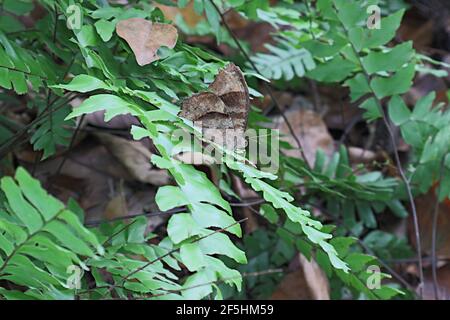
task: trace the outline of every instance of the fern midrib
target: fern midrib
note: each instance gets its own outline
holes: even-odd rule
[[[14,248],[13,252],[6,258],[4,262],[0,268],[0,276],[2,272],[6,267],[8,263],[19,251],[24,245],[30,241],[33,237],[42,232],[45,227],[51,222],[55,220],[64,210],[67,210],[65,208],[61,208],[55,215],[55,216],[48,220],[44,220],[44,223],[42,227],[38,230],[33,233],[29,234],[27,238],[24,241]]]

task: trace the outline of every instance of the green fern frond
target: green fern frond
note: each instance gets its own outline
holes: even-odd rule
[[[84,257],[94,257],[103,254],[103,248],[97,240],[96,236],[84,227],[75,213],[68,209],[58,200],[48,194],[41,186],[39,182],[31,177],[23,168],[19,168],[16,173],[15,178],[5,177],[1,179],[1,188],[6,199],[4,206],[0,213],[0,278],[16,285],[26,287],[28,291],[22,292],[0,288],[0,295],[6,298],[25,298],[50,299],[73,298],[73,291],[68,283],[69,267],[76,266],[83,269],[88,269],[83,261]]]
[[[279,80],[279,79],[283,78],[287,81],[292,80],[295,76],[299,77],[303,77],[307,71],[313,70],[316,65],[309,51],[303,48],[300,49],[295,47],[287,41],[280,41],[279,46],[265,45],[269,52],[270,53],[259,53],[252,57],[251,59],[256,66],[259,72],[265,77],[269,79]]]

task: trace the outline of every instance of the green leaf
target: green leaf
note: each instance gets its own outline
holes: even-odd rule
[[[176,244],[181,242],[193,236],[201,234],[201,229],[193,219],[190,214],[184,213],[179,213],[172,216],[169,221],[167,227],[167,231],[170,239]]]
[[[351,28],[348,32],[350,40],[358,52],[365,48],[375,48],[386,44],[393,39],[400,24],[405,11],[406,10],[401,10],[387,17],[381,19],[381,29],[369,29],[365,27],[355,27]]]
[[[158,206],[162,211],[166,211],[178,207],[183,206],[191,202],[187,199],[185,195],[179,187],[171,186],[164,186],[159,188],[155,197],[155,200]]]
[[[180,256],[183,263],[191,272],[199,270],[206,265],[205,259],[203,254],[198,244],[196,243],[190,243],[184,244],[180,247]]]
[[[410,41],[398,45],[387,52],[377,52],[371,51],[366,57],[362,58],[362,64],[365,69],[369,74],[373,74],[382,71],[393,72],[397,71],[407,63],[410,61],[414,54],[412,47],[412,42]]]
[[[4,10],[11,12],[17,15],[24,15],[31,12],[35,4],[31,1],[23,0],[4,0],[3,7]]]
[[[309,51],[303,48],[297,48],[287,41],[280,41],[278,46],[266,45],[265,47],[268,49],[269,53],[259,53],[252,57],[251,59],[263,77],[277,80],[283,78],[287,81],[292,80],[295,76],[299,77],[303,77],[307,71],[313,70],[316,66],[316,65]]]
[[[26,226],[30,233],[33,233],[40,229],[43,225],[43,221],[40,215],[24,198],[21,191],[17,185],[11,177],[5,177],[1,179],[1,188],[5,194],[11,208],[18,217],[24,224]]]
[[[202,270],[188,277],[186,281],[183,286],[182,296],[186,299],[199,300],[207,296],[212,293],[212,286],[206,285],[205,284],[214,282],[218,279],[215,274],[212,270],[202,269]]]
[[[412,81],[414,77],[415,73],[415,63],[411,63],[397,72],[392,76],[387,78],[378,76],[373,79],[370,84],[376,95],[380,99],[385,97],[394,95],[398,94],[402,94],[408,91],[412,85]]]
[[[277,223],[279,218],[274,208],[268,204],[262,204],[260,208],[260,214],[263,216],[272,223],[275,224]]]
[[[358,3],[350,2],[348,1],[334,0],[334,3],[337,9],[337,15],[339,19],[344,25],[348,29],[352,28],[357,25],[360,25],[362,21],[364,21],[367,17],[365,8]]]
[[[366,78],[362,73],[358,73],[355,77],[348,79],[344,84],[350,88],[351,101],[353,102],[357,100],[363,96],[371,91],[371,89],[368,82]]]
[[[86,264],[81,260],[87,257],[94,257],[93,246],[102,255],[103,249],[95,235],[85,228],[76,215],[64,207],[61,202],[46,193],[38,181],[31,177],[24,169],[19,167],[16,172],[15,179],[6,176],[1,179],[1,187],[6,197],[6,201],[1,205],[8,210],[0,213],[0,279],[9,281],[13,283],[27,288],[23,295],[37,299],[73,299],[75,293],[66,287],[68,267],[78,266],[87,269]],[[6,297],[15,296],[1,290],[0,295]]]
[[[236,222],[232,216],[225,212],[211,205],[207,204],[196,203],[191,205],[192,217],[197,223],[200,226],[204,228],[215,227],[225,229],[226,227],[226,231],[234,234],[239,237],[243,236],[240,224],[235,224]]]
[[[402,203],[397,199],[396,199],[387,203],[388,206],[397,217],[402,218],[406,218],[409,214],[408,212]]]
[[[66,120],[71,119],[84,114],[94,113],[95,111],[105,110],[105,121],[107,122],[117,115],[125,114],[129,113],[133,115],[137,115],[137,114],[128,102],[117,96],[109,94],[98,94],[87,99],[78,107],[74,110],[67,116]]]
[[[379,105],[374,97],[368,99],[360,105],[360,108],[364,109],[367,111],[363,115],[365,119],[369,121],[373,121],[382,117],[382,114]]]
[[[361,219],[368,228],[376,228],[377,224],[373,211],[370,205],[366,202],[359,201],[356,203],[359,215]]]
[[[233,259],[237,262],[243,264],[248,263],[244,252],[237,248],[225,234],[218,232],[214,233],[214,234],[207,236],[199,241],[200,248],[204,254],[210,254],[208,255],[218,254],[225,255]]]
[[[24,169],[19,167],[16,172],[16,178],[22,191],[25,196],[31,203],[35,208],[37,208],[47,221],[51,219],[61,211],[64,207],[63,203],[48,194],[42,187],[39,181],[35,179]]]
[[[410,120],[411,115],[411,112],[404,102],[402,98],[399,96],[393,96],[390,101],[388,107],[389,114],[390,118],[395,125],[400,126]]]
[[[210,24],[215,35],[219,38],[220,26],[220,16],[211,1],[212,0],[205,0],[204,3],[204,7],[206,15],[206,17],[209,23]]]
[[[336,56],[331,60],[324,63],[320,64],[313,70],[308,72],[307,76],[315,80],[325,82],[339,82],[349,77],[356,68],[356,65],[352,62],[345,59],[339,56]]]
[[[97,32],[100,36],[104,42],[105,42],[109,41],[112,37],[116,24],[114,21],[110,21],[102,19],[100,20],[99,20],[94,24]]]
[[[83,93],[101,89],[110,90],[110,87],[100,80],[92,76],[83,74],[75,76],[69,84],[58,85],[50,86],[54,88],[59,88],[71,91],[81,92]]]
[[[17,71],[10,70],[9,73],[9,78],[12,83],[14,89],[16,93],[20,95],[28,92],[28,89],[25,76],[24,73]]]
[[[356,273],[360,271],[362,271],[363,267],[368,263],[374,260],[374,258],[375,257],[364,254],[358,253],[350,253],[345,259],[346,261],[350,266],[353,272]]]
[[[90,256],[94,256],[93,252],[89,246],[70,230],[67,225],[57,220],[53,220],[44,227],[44,230],[52,234],[56,238],[65,246],[76,253],[80,255]]]
[[[413,110],[412,114],[411,119],[419,121],[422,121],[430,112],[433,102],[434,101],[436,97],[436,93],[433,91],[418,100]]]

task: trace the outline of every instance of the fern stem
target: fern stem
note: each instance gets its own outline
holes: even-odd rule
[[[437,227],[439,212],[439,196],[441,189],[443,172],[445,165],[445,157],[441,160],[440,169],[439,185],[436,192],[436,200],[434,206],[432,218],[432,225],[431,254],[432,274],[433,282],[433,286],[434,296],[435,300],[439,300],[439,285],[437,277],[437,257],[436,253],[437,253],[436,247],[437,235]]]
[[[419,275],[420,282],[419,289],[419,296],[422,296],[424,280],[422,254],[420,230],[416,207],[410,183],[403,169],[399,154],[397,145],[391,124],[389,122],[388,118],[380,100],[376,95],[370,84],[369,86],[371,95],[373,97],[382,116],[383,122],[388,131],[388,133],[392,146],[397,169],[403,182],[404,182],[412,214],[415,238],[416,242],[418,263]],[[364,67],[357,49],[351,41],[349,41],[353,52],[357,58],[358,63],[367,82],[369,84],[371,79],[369,74]],[[348,39],[350,33],[341,20],[339,20]]]

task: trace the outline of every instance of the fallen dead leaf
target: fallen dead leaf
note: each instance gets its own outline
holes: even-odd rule
[[[420,49],[427,48],[432,44],[433,38],[433,20],[429,20],[421,15],[417,10],[408,10],[397,33],[399,38],[403,41],[407,41],[409,40],[413,41],[415,48]]]
[[[285,115],[292,127],[295,134],[302,143],[305,155],[307,159],[304,159],[310,164],[314,164],[317,150],[321,149],[330,157],[334,150],[334,142],[321,116],[313,111],[296,107],[288,109],[285,113]],[[284,152],[289,156],[301,158],[301,153],[293,136],[291,135],[287,125],[282,117],[279,116],[274,119],[275,128],[280,130],[280,135],[286,135],[280,139],[290,143],[295,148]]]
[[[69,197],[74,198],[85,211],[86,215],[86,221],[101,219],[105,208],[111,197],[111,189],[117,183],[122,180],[131,181],[130,175],[124,166],[112,156],[105,147],[99,144],[93,138],[85,139],[66,154],[41,162],[36,166],[35,175],[51,193],[63,201],[66,202]],[[59,173],[57,171],[65,157],[65,162]],[[21,163],[27,167],[31,167],[33,163]]]
[[[196,26],[200,21],[204,19],[204,16],[197,14],[194,10],[194,1],[191,1],[186,7],[182,8],[172,6],[168,6],[160,4],[155,4],[164,14],[165,18],[174,21],[179,13],[182,16],[187,25],[192,28]]]
[[[377,154],[373,151],[360,148],[351,146],[347,148],[350,162],[353,164],[366,163],[364,164],[370,163],[376,160],[377,158]]]
[[[286,275],[272,295],[270,299],[277,300],[330,300],[330,292],[328,280],[324,273],[313,259],[309,262],[303,255],[299,254],[298,258],[300,266],[297,270]]]
[[[330,290],[329,286],[328,279],[322,269],[318,265],[314,259],[309,260],[301,254],[299,254],[299,258],[301,266],[306,277],[306,281],[309,287],[314,300],[330,300]]]
[[[436,201],[436,191],[437,185],[426,194],[419,196],[415,200],[421,234],[422,250],[424,255],[431,256],[432,233],[432,229],[434,209]],[[437,248],[437,257],[442,258],[450,258],[450,233],[447,231],[450,230],[450,200],[447,199],[440,203],[438,209],[437,234],[436,250]],[[412,242],[415,246],[415,238],[412,225],[412,221],[409,222],[409,235]]]
[[[247,199],[258,198],[259,196],[255,191],[242,182],[242,180],[236,176],[233,175],[232,178],[233,188],[238,196],[242,199]],[[246,235],[247,234],[251,233],[259,228],[257,217],[253,211],[247,207],[242,207],[241,209],[242,213],[247,220],[244,226]]]
[[[302,269],[299,269],[286,275],[273,293],[270,299],[273,300],[312,300],[313,298],[307,284],[304,273]]]
[[[122,163],[115,158],[104,146],[90,136],[64,155],[41,162],[36,166],[35,175],[43,184],[49,192],[64,202],[71,198],[75,199],[85,211],[85,221],[89,223],[102,220],[151,212],[159,210],[154,201],[155,189],[153,185],[137,183]],[[168,216],[151,216],[149,220],[149,228],[154,229],[162,223]],[[34,161],[27,161],[26,158],[20,158],[20,164],[31,170]],[[57,176],[55,173],[64,157],[67,157],[64,165]]]
[[[437,294],[439,300],[450,300],[450,265],[446,265],[437,269],[436,273],[437,283]],[[436,296],[435,297],[434,285],[431,268],[426,270],[424,274],[424,283],[422,292],[424,300],[435,300]]]
[[[99,133],[94,134],[115,158],[126,167],[131,176],[138,181],[159,186],[168,184],[170,180],[168,173],[164,170],[155,169],[150,161],[152,153],[139,142],[126,139],[109,134]]]
[[[122,192],[120,192],[120,193],[111,199],[106,206],[105,210],[103,214],[103,217],[109,220],[115,219],[116,218],[123,217],[128,215],[127,203],[126,198]]]
[[[116,33],[127,42],[135,55],[138,65],[143,66],[151,63],[154,61],[159,60],[159,56],[157,54],[157,50],[162,46],[173,48],[177,42],[178,32],[174,26],[169,24],[156,23],[140,18],[130,18],[119,22],[116,26]]]
[[[116,129],[124,129],[129,130],[132,125],[138,125],[140,124],[139,120],[135,117],[129,114],[116,116],[106,123],[104,119],[105,110],[94,112],[86,115],[85,122],[99,128]]]

